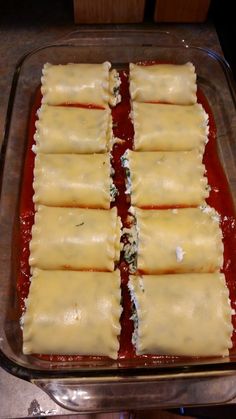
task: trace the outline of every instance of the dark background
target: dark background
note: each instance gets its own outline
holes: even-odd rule
[[[208,19],[212,20],[215,26],[222,48],[226,59],[229,63],[231,67],[234,74],[234,78],[236,79],[236,47],[235,43],[236,39],[236,27],[235,14],[235,2],[227,0],[212,0],[208,16]]]

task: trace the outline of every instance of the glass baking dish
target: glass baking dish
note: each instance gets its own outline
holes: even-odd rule
[[[235,381],[236,353],[226,358],[180,360],[172,359],[167,363],[151,361],[145,357],[141,360],[131,359],[120,359],[116,362],[111,360],[55,361],[47,361],[31,356],[24,356],[21,351],[22,340],[19,319],[19,305],[17,300],[16,283],[18,265],[17,256],[19,245],[19,202],[22,173],[28,137],[28,125],[35,94],[40,84],[41,73],[44,63],[49,62],[55,64],[73,62],[87,62],[92,63],[110,61],[117,69],[123,69],[130,62],[149,60],[157,60],[179,64],[191,61],[195,65],[198,78],[198,85],[206,97],[213,112],[217,129],[217,144],[219,156],[227,178],[235,207],[236,201],[236,99],[231,71],[226,61],[214,52],[204,49],[190,46],[165,32],[110,32],[104,31],[98,36],[94,35],[73,33],[60,42],[37,49],[22,58],[15,69],[9,101],[5,133],[1,155],[3,163],[1,176],[0,261],[0,288],[1,294],[0,317],[0,329],[1,365],[11,373],[35,383],[45,390],[52,398],[65,407],[83,412],[151,407],[221,403],[234,397],[236,393]]]

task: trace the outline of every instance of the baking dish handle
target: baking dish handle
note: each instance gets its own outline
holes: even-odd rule
[[[179,38],[176,34],[170,31],[162,31],[156,30],[156,31],[145,29],[146,30],[140,29],[141,30],[133,29],[122,30],[116,29],[117,30],[97,29],[96,31],[92,30],[84,29],[80,29],[68,33],[59,38],[56,43],[60,44],[64,42],[69,43],[75,45],[87,45],[96,43],[100,44],[103,38],[108,44],[120,43],[122,40],[122,45],[124,44],[128,45],[128,44],[132,43],[132,45],[136,42],[140,45],[146,46],[144,45],[167,46],[180,46],[187,47],[189,46],[187,41]]]
[[[83,413],[88,412],[117,411],[135,409],[174,407],[191,405],[192,406],[224,403],[233,399],[236,395],[236,376],[230,374],[224,377],[224,385],[222,388],[222,376],[196,377],[185,378],[185,377],[178,378],[178,376],[171,378],[159,378],[155,380],[150,380],[150,376],[139,380],[135,377],[132,381],[126,377],[109,380],[106,376],[106,382],[102,382],[101,379],[86,381],[76,379],[59,379],[43,380],[37,379],[32,381],[44,391],[57,403],[64,408]]]

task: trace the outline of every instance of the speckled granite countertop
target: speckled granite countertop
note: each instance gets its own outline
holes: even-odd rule
[[[33,49],[64,37],[68,33],[75,30],[87,31],[96,30],[98,28],[86,27],[67,23],[58,25],[53,24],[49,25],[43,24],[25,25],[18,22],[17,25],[5,24],[1,25],[0,30],[0,90],[1,94],[0,107],[0,145],[3,138],[6,111],[13,73],[17,62],[21,56]],[[55,403],[45,394],[35,386],[12,376],[3,370],[0,370],[0,418],[6,418],[47,415],[64,415],[70,413],[62,408]],[[148,25],[146,28],[154,30],[169,30],[181,40],[185,40],[189,45],[204,46],[221,54],[221,49],[215,29],[211,23],[193,25],[191,24],[167,25]],[[135,29],[143,29],[147,26],[136,25],[134,26],[120,25],[114,26],[105,26],[99,28],[101,29],[124,30]],[[120,416],[112,415],[113,419]],[[86,415],[83,417],[92,417]],[[110,415],[104,416],[108,418]]]

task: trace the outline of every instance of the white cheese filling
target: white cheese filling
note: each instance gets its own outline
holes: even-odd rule
[[[116,197],[118,194],[118,190],[113,182],[112,178],[110,178],[110,201],[113,202],[115,201]]]
[[[134,219],[133,221],[133,225],[129,228],[123,228],[123,236],[125,236],[127,243],[124,244],[123,249],[124,253],[124,257],[126,261],[129,265],[129,272],[131,273],[135,273],[137,269],[137,263],[138,243],[138,237],[137,224],[136,226]]]
[[[121,80],[119,74],[117,70],[113,69],[110,73],[109,78],[110,86],[110,90],[114,96],[114,100],[112,100],[112,106],[114,106],[121,102],[121,98],[120,91]]]
[[[139,326],[138,307],[138,303],[137,299],[135,295],[134,288],[130,281],[128,283],[128,287],[130,294],[132,305],[132,314],[130,318],[133,321],[134,325],[134,330],[132,336],[132,343],[135,348],[135,351],[137,351],[139,335]]]
[[[221,219],[220,215],[214,208],[209,206],[210,205],[204,204],[199,207],[202,212],[210,215],[213,221],[214,221],[218,224],[220,223]]]
[[[182,262],[185,254],[186,253],[183,249],[182,247],[178,246],[177,246],[175,250],[176,254],[176,258],[177,262]]]
[[[114,202],[119,192],[115,185],[113,181],[113,176],[115,175],[115,171],[111,164],[111,162],[112,156],[110,152],[110,202]]]
[[[131,195],[132,189],[131,176],[129,164],[129,160],[127,156],[128,152],[128,150],[127,149],[121,158],[121,164],[122,166],[125,170],[126,177],[125,182],[126,187],[125,194],[130,195]]]

